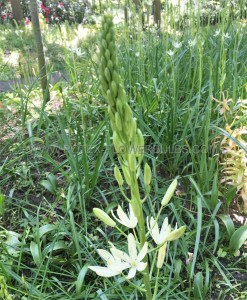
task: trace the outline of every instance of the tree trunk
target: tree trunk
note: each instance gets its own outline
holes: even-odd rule
[[[20,23],[23,19],[23,14],[22,7],[20,1],[21,0],[10,0],[11,4],[12,11],[13,15],[13,18],[19,25]]]
[[[129,2],[130,1],[126,0],[124,2],[124,15],[125,23],[128,24],[129,17],[128,12],[129,6]]]
[[[140,4],[139,1],[140,0],[133,0],[133,1],[135,5],[135,9],[138,14]]]
[[[44,52],[43,44],[40,26],[38,11],[37,1],[35,0],[30,0],[30,4],[31,18],[33,31],[36,45],[38,61],[39,71],[39,75],[41,80],[41,84],[43,95],[44,102],[48,102],[50,99],[50,97],[48,85],[46,68]]]
[[[161,22],[161,1],[159,0],[155,0],[153,1],[154,13],[154,23],[158,26],[156,27],[160,28]]]

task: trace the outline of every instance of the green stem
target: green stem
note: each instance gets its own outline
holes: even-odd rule
[[[146,241],[145,226],[145,221],[142,206],[142,202],[140,197],[139,188],[137,180],[136,173],[135,172],[131,172],[132,177],[131,192],[132,198],[134,202],[135,200],[135,206],[139,208],[138,215],[138,223],[140,246],[142,248]],[[147,263],[146,269],[144,270],[143,277],[144,284],[146,291],[146,300],[152,300],[152,295],[149,274],[148,258],[147,254],[143,260],[143,261]]]
[[[157,272],[155,286],[155,288],[152,300],[155,300],[157,294],[158,288],[158,283],[159,273],[160,269],[158,267]]]

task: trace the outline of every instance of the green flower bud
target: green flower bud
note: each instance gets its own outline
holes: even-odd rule
[[[119,186],[122,186],[124,182],[120,171],[117,165],[115,165],[114,170],[114,175],[117,181]]]
[[[114,70],[112,74],[112,76],[113,82],[114,80],[117,84],[121,84],[121,79],[117,72]]]
[[[126,94],[124,89],[123,88],[122,84],[119,83],[118,90],[118,94],[119,100],[120,98],[122,102],[126,102]]]
[[[186,226],[183,226],[178,229],[174,230],[169,234],[168,235],[166,239],[167,243],[169,241],[173,241],[179,239],[184,233],[186,229]]]
[[[117,153],[121,153],[123,151],[124,147],[124,146],[119,137],[116,131],[114,131],[113,134],[113,142],[115,149]]]
[[[167,191],[166,191],[165,195],[162,200],[161,205],[164,206],[167,204],[168,204],[168,203],[174,194],[175,191],[178,183],[177,179],[176,177],[170,185]]]
[[[111,33],[109,31],[106,36],[106,41],[109,43],[112,39]]]
[[[144,171],[144,181],[145,185],[150,185],[151,180],[152,176],[152,172],[150,166],[146,163],[145,162]]]
[[[137,124],[136,119],[132,119],[132,121],[130,127],[130,139],[131,141],[134,137],[136,133],[137,128]]]
[[[101,67],[103,71],[106,67],[107,65],[107,62],[104,56],[102,56],[101,59]]]
[[[109,83],[111,82],[111,75],[109,69],[106,67],[104,71],[104,74],[106,78]]]
[[[111,54],[109,50],[107,49],[105,52],[105,57],[107,61],[110,60]]]
[[[101,44],[106,51],[107,48],[107,43],[105,39],[102,39],[101,42]]]
[[[106,76],[101,76],[100,81],[101,79],[101,85],[105,92],[105,94],[108,88],[108,84],[104,78]]]
[[[135,151],[131,151],[131,152],[128,156],[128,158],[129,168],[131,172],[135,172],[136,170],[136,156],[134,152]]]
[[[104,211],[98,208],[93,208],[93,212],[97,218],[107,225],[111,227],[115,227],[116,225],[116,224],[112,218],[107,215]]]
[[[110,120],[115,122],[115,117],[112,109],[110,105],[108,107],[108,112],[110,119]]]
[[[112,73],[113,70],[113,64],[111,60],[108,60],[107,65],[107,66]]]
[[[128,168],[126,166],[122,165],[122,169],[123,171],[124,177],[128,185],[131,186],[131,178]]]
[[[120,99],[118,97],[116,101],[116,106],[117,110],[121,116],[123,114],[122,103]]]
[[[113,93],[114,97],[116,97],[118,92],[118,90],[117,85],[115,81],[112,81],[111,84],[111,92]]]
[[[108,32],[109,28],[109,24],[108,26],[107,21],[109,20],[105,19],[105,22],[103,26],[105,32]]]
[[[116,112],[115,115],[115,122],[117,127],[119,131],[122,131],[122,122],[120,116],[118,112]]]
[[[130,107],[126,102],[123,106],[124,114],[124,120],[127,121],[131,120],[133,116],[133,115],[132,111]]]
[[[106,95],[107,95],[107,99],[110,105],[114,107],[115,103],[114,98],[113,99],[112,94],[110,90],[108,88]]]
[[[137,141],[137,145],[141,147],[144,147],[144,138],[142,133],[140,129],[137,129],[137,136],[136,134]]]

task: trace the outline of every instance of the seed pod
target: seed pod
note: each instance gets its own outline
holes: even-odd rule
[[[106,67],[104,71],[104,74],[109,84],[111,81],[111,75],[109,69]]]
[[[178,183],[177,179],[176,177],[170,185],[167,191],[166,191],[165,195],[162,200],[161,205],[164,206],[167,204],[168,204],[168,203],[174,194],[175,191]]]
[[[123,178],[119,169],[117,165],[115,165],[114,170],[114,175],[117,181],[119,186],[122,186],[124,182],[123,179]]]
[[[122,169],[123,171],[124,177],[128,185],[131,186],[131,178],[128,168],[126,166],[122,165]]]
[[[117,127],[119,131],[122,131],[122,122],[120,116],[118,112],[116,112],[115,115],[115,122]]]
[[[112,81],[111,84],[111,90],[114,96],[114,99],[117,95],[118,91],[117,85],[115,81]]]
[[[144,171],[144,181],[145,185],[150,185],[151,180],[152,176],[152,172],[150,166],[146,163],[145,162]]]
[[[136,170],[136,156],[134,152],[135,151],[131,151],[131,152],[128,156],[128,158],[129,168],[131,172],[135,172]]]
[[[111,227],[115,227],[116,225],[116,224],[112,218],[107,215],[104,211],[98,208],[93,208],[93,212],[97,218],[107,225]]]

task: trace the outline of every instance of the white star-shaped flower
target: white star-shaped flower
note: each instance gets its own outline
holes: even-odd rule
[[[120,205],[118,206],[117,210],[117,214],[119,218],[118,218],[114,215],[113,211],[111,211],[112,215],[115,219],[116,220],[123,225],[129,228],[135,228],[137,224],[137,217],[136,217],[132,208],[131,204],[129,204],[129,210],[127,215],[123,210]]]
[[[147,263],[142,261],[147,254],[148,246],[146,242],[139,253],[137,253],[136,242],[134,236],[130,233],[128,236],[128,249],[129,255],[122,251],[118,249],[113,245],[110,249],[111,253],[105,250],[101,249],[97,250],[100,256],[106,261],[107,267],[91,266],[88,268],[97,273],[97,275],[104,277],[110,277],[115,276],[121,274],[124,269],[129,269],[127,278],[130,279],[134,277],[137,271],[141,272],[145,270]]]

